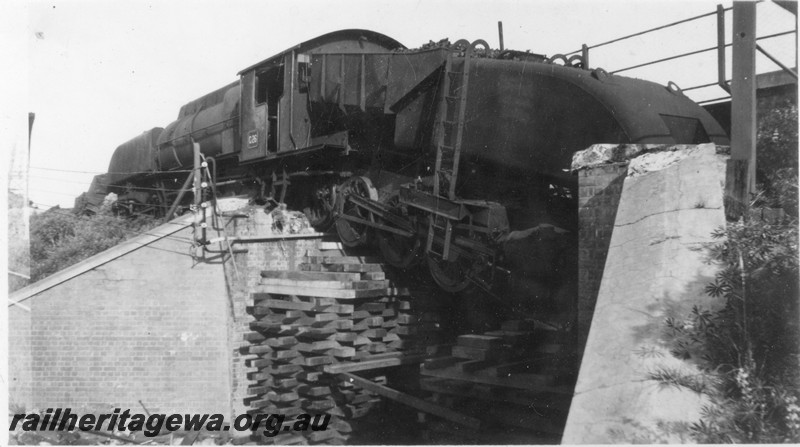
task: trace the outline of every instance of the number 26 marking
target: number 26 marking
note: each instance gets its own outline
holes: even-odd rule
[[[258,134],[256,130],[255,130],[248,133],[247,142],[248,148],[250,148],[254,147],[258,145]]]

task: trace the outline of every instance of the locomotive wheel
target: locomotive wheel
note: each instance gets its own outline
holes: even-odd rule
[[[388,264],[401,269],[407,269],[419,263],[421,258],[420,255],[421,243],[418,237],[407,237],[392,233],[386,232],[378,232],[376,235],[379,248],[384,259]]]
[[[320,187],[313,190],[308,199],[303,211],[312,227],[318,231],[323,232],[329,229],[334,221],[334,213],[336,202],[336,188],[333,184],[328,186]]]
[[[369,226],[354,222],[348,221],[340,216],[346,215],[355,217],[366,220],[369,218],[358,206],[347,200],[349,195],[355,195],[372,200],[378,200],[377,190],[373,186],[369,178],[360,176],[351,179],[344,184],[339,190],[340,194],[337,194],[337,206],[339,217],[336,221],[335,226],[342,243],[348,247],[356,247],[366,244],[368,237]]]
[[[382,231],[377,231],[376,235],[378,246],[385,261],[389,264],[397,268],[406,269],[415,265],[421,260],[420,251],[422,245],[420,240],[417,236],[407,237],[393,233]],[[406,214],[400,204],[399,195],[395,194],[388,199],[386,203],[391,209],[391,213],[405,217]]]
[[[428,255],[427,259],[429,270],[435,282],[444,290],[451,293],[456,293],[465,290],[470,284],[468,265],[462,260],[457,259],[447,260],[443,260],[437,256],[432,256]]]

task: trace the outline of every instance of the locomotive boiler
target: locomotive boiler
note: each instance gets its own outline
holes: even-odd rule
[[[204,158],[212,161],[214,191],[220,195],[249,194],[256,202],[278,201],[305,212],[318,229],[333,226],[346,246],[364,245],[373,237],[387,262],[404,268],[424,259],[437,283],[447,291],[459,291],[471,283],[486,285],[507,260],[502,247],[519,234],[546,228],[574,229],[575,178],[567,173],[572,153],[597,143],[667,144],[728,143],[725,132],[706,111],[691,101],[673,83],[668,86],[610,74],[599,68],[589,69],[580,57],[547,56],[526,52],[493,50],[483,41],[438,42],[411,51],[387,36],[367,30],[342,30],[311,39],[238,72],[239,80],[184,105],[173,123],[151,129],[116,148],[107,173],[96,177],[88,192],[76,199],[76,211],[92,212],[109,192],[117,193],[117,209],[162,216],[189,203],[183,192],[193,169],[195,144]]]

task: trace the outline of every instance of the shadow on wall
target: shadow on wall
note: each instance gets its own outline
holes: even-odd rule
[[[579,227],[578,276],[579,284],[577,298],[577,358],[582,358],[599,291],[622,190],[626,174],[626,165],[607,165],[606,174],[593,175],[594,179],[585,186],[581,183],[580,190],[581,198],[588,196],[589,200],[579,206]],[[592,186],[598,181],[602,181],[603,177],[612,177],[611,181],[603,187]],[[585,175],[582,171],[579,175]]]
[[[723,299],[710,298],[702,291],[715,278],[708,276],[698,276],[680,292],[666,293],[637,311],[646,316],[642,324],[631,326],[629,334],[633,339],[631,345],[636,347],[630,352],[631,364],[640,366],[635,370],[639,377],[633,380],[641,381],[646,388],[656,389],[656,394],[664,393],[665,402],[677,393],[691,393],[702,399],[713,393],[714,381],[704,373],[703,346],[699,343],[686,345],[672,328],[672,324],[681,324],[691,320],[692,311],[715,310],[724,305]],[[625,429],[609,428],[609,442],[619,443],[649,444],[674,442],[676,438],[682,443],[692,443],[691,425],[697,422],[690,417],[685,420],[673,420],[657,419],[649,424],[623,417]]]
[[[676,344],[678,340],[675,331],[671,328],[671,324],[679,323],[688,319],[694,310],[707,310],[714,311],[725,305],[723,298],[710,298],[702,292],[708,284],[714,281],[714,277],[700,276],[687,286],[685,293],[675,294],[666,293],[661,297],[645,307],[643,313],[649,317],[643,324],[631,327],[633,339],[640,346],[634,352],[639,358],[664,358],[667,351],[671,357],[682,361],[686,361],[697,367],[702,367],[701,352],[698,346],[688,346],[688,350],[679,349]]]

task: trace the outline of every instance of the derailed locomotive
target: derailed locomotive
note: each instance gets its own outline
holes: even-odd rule
[[[106,174],[96,176],[88,192],[76,199],[76,210],[92,211],[110,191],[116,193],[118,209],[164,215],[167,209],[181,206],[193,165],[195,142],[206,160],[213,160],[215,192],[222,195],[249,194],[256,201],[276,200],[305,211],[316,228],[334,225],[345,246],[363,245],[374,235],[386,262],[405,268],[424,258],[436,282],[447,291],[459,291],[471,283],[488,286],[497,269],[503,270],[504,246],[513,245],[514,235],[526,235],[551,226],[574,229],[574,178],[567,173],[573,152],[597,143],[688,144],[709,142],[727,144],[727,135],[708,113],[683,95],[673,83],[666,87],[645,81],[608,74],[603,69],[588,69],[580,57],[546,56],[526,52],[491,50],[484,41],[431,44],[412,51],[385,35],[365,30],[343,30],[314,38],[240,71],[238,80],[183,106],[175,122],[149,130],[116,148]]]

